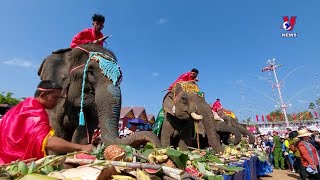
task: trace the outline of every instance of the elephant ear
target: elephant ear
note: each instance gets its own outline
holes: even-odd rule
[[[163,110],[168,113],[174,116],[173,107],[174,107],[174,103],[173,96],[172,92],[168,92],[164,97],[162,107],[163,105]]]
[[[70,64],[67,59],[68,54],[65,54],[69,52],[64,52],[66,53],[52,54],[50,55],[44,59],[38,70],[38,76],[39,74],[41,80],[50,80],[62,86],[63,88],[63,93],[66,93],[68,87],[70,83],[70,79],[69,74]]]

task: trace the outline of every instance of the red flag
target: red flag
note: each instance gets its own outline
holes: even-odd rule
[[[310,112],[307,112],[307,119],[311,119],[311,117]]]
[[[296,114],[294,112],[292,115],[294,120],[296,120]]]
[[[280,116],[280,120],[283,120],[284,114],[281,113]]]
[[[314,110],[315,119],[318,119],[318,113],[315,111]]]
[[[266,116],[268,121],[272,120],[271,119],[269,114]]]
[[[264,121],[264,116],[263,115],[261,116],[263,123]]]
[[[256,116],[256,120],[258,123],[259,119],[259,116],[257,114]]]
[[[276,119],[276,114],[273,114],[273,121],[277,120]]]
[[[262,72],[267,71],[272,71],[273,69],[273,65],[271,65],[264,67],[262,70]]]

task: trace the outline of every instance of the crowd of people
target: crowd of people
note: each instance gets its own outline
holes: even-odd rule
[[[315,179],[320,180],[319,166],[320,160],[319,158],[320,154],[320,142],[319,131],[316,129],[308,129],[305,127],[299,127],[298,131],[293,131],[288,128],[286,133],[280,135],[278,131],[273,131],[272,134],[265,134],[257,136],[256,145],[257,148],[267,153],[269,158],[269,163],[276,169],[290,170],[294,173],[298,173],[301,179],[304,180],[308,179],[310,180]]]

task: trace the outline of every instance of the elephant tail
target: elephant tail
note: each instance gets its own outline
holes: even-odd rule
[[[114,144],[129,145],[133,147],[138,147],[147,143],[148,142],[152,143],[153,144],[157,147],[161,147],[161,144],[159,139],[153,132],[149,131],[140,131],[142,132],[137,132],[121,139],[119,138],[104,138],[104,140],[103,141],[108,145]]]

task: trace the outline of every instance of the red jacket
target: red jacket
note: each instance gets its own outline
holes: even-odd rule
[[[301,156],[302,166],[304,167],[308,167],[306,166],[310,165],[314,167],[318,166],[319,158],[318,160],[317,152],[316,148],[310,143],[308,142],[300,141],[298,144],[298,148],[300,152]]]
[[[93,28],[89,28],[80,32],[73,37],[71,44],[71,48],[75,48],[77,46],[82,44],[86,44],[95,41],[93,40],[97,40],[103,37],[103,35],[100,31],[98,34],[96,34],[94,29]],[[103,46],[103,41],[101,41],[97,43],[98,45]]]
[[[188,73],[185,73],[178,77],[179,78],[175,80],[174,83],[172,83],[168,89],[168,90],[172,90],[173,86],[177,83],[183,81],[188,81],[195,80],[189,76],[191,76],[191,72],[186,72]]]
[[[215,103],[213,104],[211,109],[215,112],[217,112],[220,108],[221,110],[222,106],[220,102],[219,101],[215,101]]]

